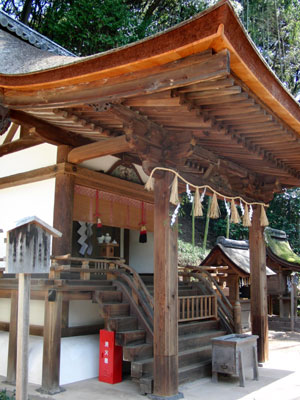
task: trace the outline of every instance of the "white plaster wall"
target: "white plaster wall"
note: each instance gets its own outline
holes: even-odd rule
[[[135,230],[130,230],[129,257],[129,265],[134,268],[137,272],[142,273],[153,273],[154,267],[153,268],[154,262],[154,235],[151,231],[147,233],[147,243],[139,243],[139,231]]]
[[[97,377],[99,373],[99,335],[82,336],[66,338],[62,338],[61,343],[60,385],[64,385],[69,383],[92,378]],[[30,336],[29,341],[29,360],[28,381],[41,386],[42,376],[42,365],[43,343],[43,338],[36,336]],[[8,341],[9,337],[8,332],[0,332],[0,346],[1,350],[0,365],[0,375],[5,376],[7,375]]]
[[[45,302],[42,300],[30,300],[30,315],[29,317],[31,326],[32,325],[38,325],[43,326],[44,324],[44,306]]]
[[[0,331],[0,347],[1,351],[0,364],[0,375],[6,377],[7,375],[7,370],[8,350],[8,336],[9,336],[8,332]]]
[[[39,325],[43,326],[44,324],[44,301],[40,300],[30,300],[30,324],[33,325]],[[10,322],[10,318],[11,300],[8,298],[0,298],[0,321],[3,322]]]
[[[61,350],[60,379],[60,385],[97,377],[99,374],[99,335],[91,335],[72,337],[62,339]]]
[[[2,177],[24,172],[44,167],[55,164],[56,162],[57,147],[53,145],[47,143],[36,146],[13,153],[4,156],[0,158],[0,177]]]
[[[10,322],[10,316],[11,302],[10,298],[0,298],[0,321],[3,322]]]
[[[102,319],[99,314],[99,307],[97,303],[92,303],[92,301],[76,300],[72,300],[74,301],[70,301],[69,308],[69,327],[72,327],[86,325],[92,325],[101,323]]]

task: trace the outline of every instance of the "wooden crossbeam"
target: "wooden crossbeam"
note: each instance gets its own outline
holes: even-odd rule
[[[43,141],[35,136],[33,135],[28,135],[23,138],[1,145],[0,146],[0,157],[15,152],[28,148],[38,145],[43,143]]]
[[[127,139],[125,135],[120,136],[104,140],[78,147],[70,151],[68,155],[68,160],[69,162],[77,164],[87,160],[107,155],[111,155],[129,151],[132,150],[132,144]]]

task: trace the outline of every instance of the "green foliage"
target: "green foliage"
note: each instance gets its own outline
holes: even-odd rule
[[[295,189],[291,189],[287,190],[282,194],[276,194],[267,211],[267,214],[269,221],[271,227],[277,229],[285,231],[291,246],[295,252],[300,253],[300,188]]]
[[[54,0],[52,6],[47,8],[43,19],[39,28],[40,32],[77,54],[82,55],[88,55],[103,51],[126,44],[137,39],[131,27],[131,22],[135,20],[131,15],[129,9],[124,0],[108,0],[95,2],[94,0],[78,0],[68,1]]]
[[[193,247],[191,243],[185,242],[182,240],[178,240],[178,265],[183,266],[188,265],[197,266],[201,263],[208,253],[208,251],[203,251],[202,247],[197,246]]]
[[[6,389],[2,390],[0,392],[0,400],[15,400],[15,396],[14,394],[10,395],[7,393]]]
[[[258,48],[270,66],[275,72],[285,86],[289,88],[292,94],[297,95],[300,90],[300,76],[299,59],[300,49],[299,45],[300,39],[300,4],[299,0],[257,0],[253,1],[245,0],[238,0],[242,8],[241,17],[248,32]]]

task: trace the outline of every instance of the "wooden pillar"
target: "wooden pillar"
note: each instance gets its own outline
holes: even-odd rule
[[[61,238],[53,238],[52,251],[52,255],[57,255],[72,254],[72,235],[73,213],[74,189],[74,176],[61,173],[56,175],[55,193],[54,210],[53,226],[63,234]],[[71,148],[68,146],[58,146],[57,162],[63,162],[67,160],[67,155]]]
[[[177,258],[177,227],[170,228],[170,222],[169,209],[170,187],[174,174],[167,172],[162,179],[155,179],[155,187],[154,194],[155,198],[154,217],[154,390],[152,398],[157,399],[163,398],[169,396],[168,398],[179,398],[182,396],[178,392],[178,318],[177,314],[178,300],[178,281]]]
[[[252,225],[249,229],[250,262],[251,274],[251,313],[252,333],[259,336],[258,343],[258,361],[261,362],[268,360],[268,325],[267,302],[267,290],[266,267],[266,253],[264,235],[263,236],[264,228],[260,226],[260,206],[255,206],[253,209]]]
[[[7,369],[7,383],[14,385],[16,384],[16,371],[17,349],[17,329],[18,307],[18,290],[11,290],[11,308],[10,313],[9,336],[8,358]]]
[[[42,393],[53,394],[63,391],[59,386],[60,368],[60,355],[61,337],[62,315],[62,303],[63,293],[57,291],[54,301],[49,301],[47,296],[45,300],[44,338],[43,355],[42,387],[38,390]]]
[[[17,341],[17,358],[16,381],[16,400],[27,400],[28,396],[28,362],[29,340],[29,324],[30,290],[30,281],[31,277],[30,274],[23,273],[19,273],[18,276],[19,283],[18,286],[18,318]]]

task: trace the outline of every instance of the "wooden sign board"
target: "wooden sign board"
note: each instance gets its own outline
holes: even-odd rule
[[[36,217],[28,217],[17,222],[13,228],[7,231],[6,269],[6,273],[26,273],[30,274],[43,273],[48,273],[50,268],[50,241],[51,235],[58,237],[62,237],[61,233]]]

